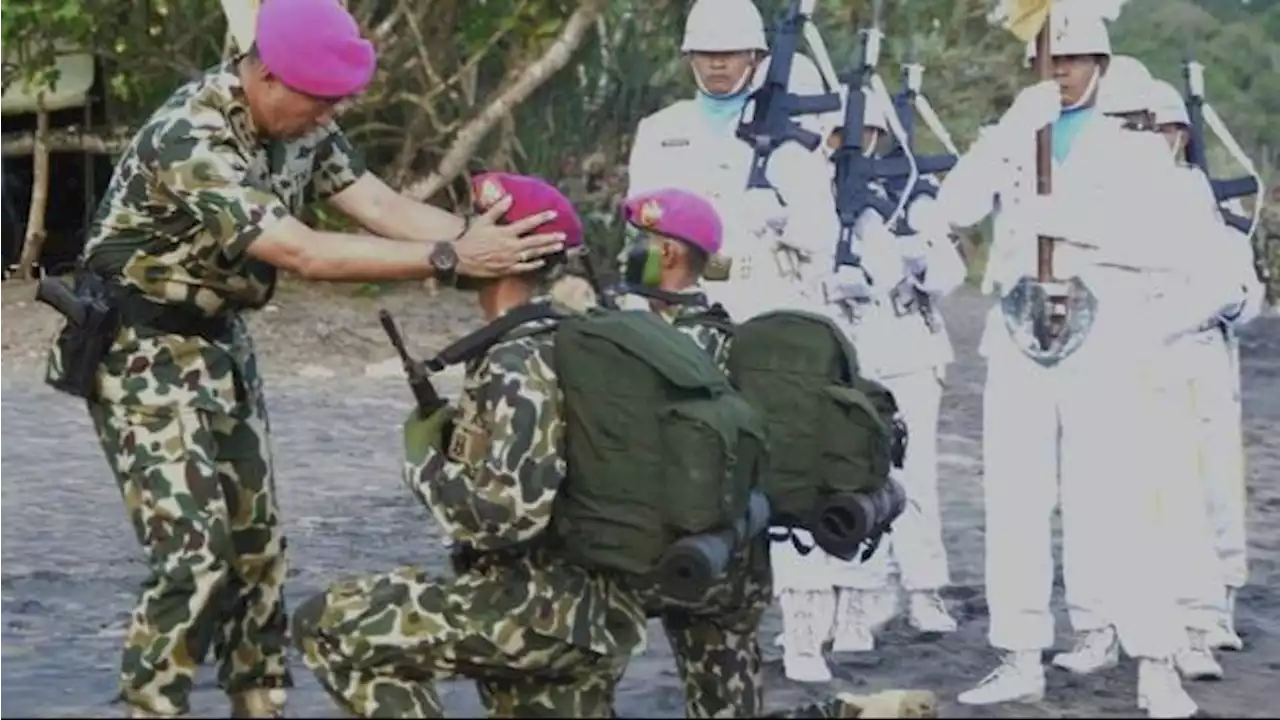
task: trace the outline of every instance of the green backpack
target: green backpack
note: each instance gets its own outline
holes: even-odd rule
[[[490,344],[502,337],[555,332],[553,362],[564,398],[568,478],[552,509],[552,541],[561,556],[575,564],[632,577],[669,598],[686,599],[696,597],[722,574],[733,550],[764,530],[770,513],[759,487],[767,455],[763,421],[697,344],[652,312],[598,309],[584,315],[566,315],[548,305],[530,305],[516,310],[482,330]],[[557,320],[541,328],[514,328],[538,317]]]
[[[733,334],[728,363],[730,377],[743,396],[766,417],[770,450],[764,488],[772,510],[771,525],[808,529],[823,548],[838,557],[851,558],[865,539],[877,539],[906,506],[902,488],[890,478],[891,467],[900,466],[905,436],[894,397],[886,387],[860,376],[856,349],[831,319],[813,313],[785,310],[760,314],[734,327],[722,310],[714,309],[688,322],[709,322]]]

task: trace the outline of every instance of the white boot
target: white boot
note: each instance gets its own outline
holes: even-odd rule
[[[1045,693],[1046,679],[1039,651],[1020,651],[1007,653],[1000,666],[984,678],[972,689],[960,694],[957,699],[962,705],[985,705],[1009,702],[1037,702],[1043,699]]]
[[[1207,643],[1212,650],[1239,651],[1243,649],[1244,645],[1235,628],[1235,622],[1236,588],[1226,587],[1226,606],[1225,611],[1219,622],[1218,626],[1209,631],[1207,638]]]
[[[954,632],[957,628],[957,623],[948,611],[945,602],[937,592],[932,590],[912,591],[909,595],[909,621],[912,626],[924,633],[935,633],[942,634]]]
[[[1223,669],[1214,656],[1207,642],[1207,634],[1204,630],[1188,629],[1187,633],[1188,639],[1187,646],[1177,652],[1174,657],[1174,663],[1181,676],[1186,680],[1220,680],[1223,676]]]
[[[1120,653],[1119,641],[1114,627],[1109,626],[1104,628],[1078,634],[1075,646],[1070,652],[1056,654],[1052,661],[1054,666],[1083,676],[1118,665]]]
[[[830,632],[835,603],[834,590],[786,590],[779,593],[778,601],[782,612],[783,636],[783,664],[786,677],[797,682],[821,683],[832,681],[832,674],[821,649]]]
[[[1138,671],[1137,700],[1139,709],[1145,710],[1149,718],[1188,718],[1194,716],[1198,709],[1197,705],[1184,689],[1171,660],[1157,660],[1144,658],[1140,660]]]
[[[870,652],[875,648],[874,630],[871,605],[876,591],[869,591],[850,588],[839,588],[837,592],[835,618],[832,640],[832,650],[839,653]]]

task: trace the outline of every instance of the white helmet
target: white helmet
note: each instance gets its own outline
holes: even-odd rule
[[[1122,114],[1151,111],[1149,92],[1154,79],[1148,69],[1138,60],[1129,56],[1119,55],[1111,58],[1106,71],[1101,80],[1095,105],[1099,111],[1108,114]]]
[[[885,133],[889,132],[889,126],[888,117],[889,113],[896,112],[890,100],[884,95],[873,92],[871,88],[864,88],[862,92],[864,97],[864,108],[863,129],[875,129]],[[837,131],[843,131],[844,110],[847,100],[847,86],[841,86],[837,91],[841,100],[841,109],[839,113],[833,115],[829,127],[823,129],[823,135],[832,136]],[[824,144],[825,153],[829,155],[834,149]]]
[[[1179,124],[1185,126],[1190,126],[1190,121],[1183,96],[1174,86],[1167,82],[1157,79],[1153,79],[1148,90],[1149,103],[1154,122],[1157,126],[1167,124]]]
[[[751,0],[696,0],[691,9],[686,22],[681,52],[729,52],[751,50],[768,52],[761,13]]]
[[[1087,9],[1072,10],[1072,8],[1084,8],[1083,4],[1054,3],[1050,16],[1050,52],[1053,57],[1088,55],[1097,55],[1110,56],[1112,51],[1108,31],[1104,20],[1095,14],[1088,14]],[[1029,64],[1036,58],[1036,40],[1034,39],[1026,45],[1025,60]]]

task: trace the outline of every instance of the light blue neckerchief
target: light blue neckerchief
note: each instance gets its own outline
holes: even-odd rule
[[[1052,126],[1052,147],[1053,157],[1056,162],[1061,163],[1066,159],[1080,131],[1093,113],[1093,106],[1070,109],[1063,111]]]
[[[713,96],[701,91],[696,95],[699,109],[708,125],[716,130],[722,130],[731,123],[737,121],[741,114],[748,98],[748,93],[745,89],[735,94],[727,96]]]

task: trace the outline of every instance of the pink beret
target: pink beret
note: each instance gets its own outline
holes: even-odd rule
[[[363,38],[355,19],[335,0],[265,0],[258,13],[256,24],[256,48],[266,68],[291,89],[317,97],[335,99],[357,94],[370,83],[376,67],[376,52],[372,44]]]
[[[544,233],[559,232],[565,235],[564,245],[567,249],[583,245],[583,226],[575,207],[569,199],[555,187],[543,179],[533,176],[494,172],[477,175],[472,180],[472,190],[476,211],[483,212],[495,204],[508,194],[512,196],[512,204],[503,217],[506,223],[513,223],[541,212],[551,210],[557,213],[554,219],[539,226],[533,232]]]
[[[632,196],[625,200],[623,212],[626,221],[637,228],[651,231],[689,243],[709,254],[716,254],[722,246],[722,225],[718,212],[708,201],[695,193],[669,188]]]

